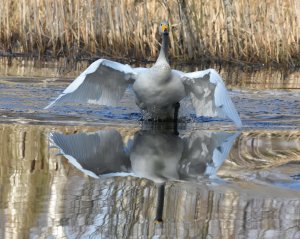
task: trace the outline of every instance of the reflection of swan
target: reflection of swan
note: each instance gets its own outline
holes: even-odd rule
[[[51,134],[50,138],[54,145],[59,148],[62,154],[76,167],[83,172],[93,177],[127,175],[147,178],[157,183],[161,183],[170,180],[196,180],[200,176],[215,177],[218,169],[226,158],[235,139],[239,133],[199,131],[194,132],[188,137],[181,138],[175,134],[151,131],[140,131],[136,133],[132,141],[129,141],[125,147],[120,134],[117,130],[104,130],[92,133],[81,133],[70,135],[66,135],[58,133]]]
[[[106,176],[125,176],[129,175],[146,178],[155,182],[158,188],[157,199],[156,221],[162,222],[164,200],[165,182],[169,180],[196,180],[201,176],[206,176],[215,179],[217,170],[222,164],[226,158],[238,133],[196,131],[188,137],[180,138],[177,134],[171,133],[164,133],[160,131],[140,131],[135,134],[133,141],[129,141],[126,146],[124,146],[120,133],[114,130],[103,130],[92,133],[82,133],[70,135],[66,135],[58,133],[51,134],[50,139],[53,143],[69,161],[72,164],[84,173],[96,178]]]
[[[132,83],[136,98],[136,102],[139,107],[149,113],[150,117],[169,118],[174,118],[176,122],[178,115],[179,103],[185,96],[189,95],[198,116],[223,117],[228,117],[238,126],[242,125],[240,118],[234,106],[223,82],[218,73],[212,69],[188,73],[184,73],[180,71],[171,69],[169,64],[167,55],[168,49],[168,42],[169,24],[164,20],[160,25],[159,30],[162,36],[162,46],[156,63],[150,68],[135,68],[115,62],[103,59],[100,59],[91,64],[73,83],[69,85],[57,99],[46,107],[47,109],[56,103],[62,103],[67,101],[83,103],[94,103],[102,105],[116,105],[123,95],[126,88]]]

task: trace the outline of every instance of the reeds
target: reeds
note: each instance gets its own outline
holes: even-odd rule
[[[211,60],[215,61],[220,60],[248,63],[273,63],[289,65],[297,65],[300,61],[300,42],[299,38],[300,24],[300,2],[296,0],[269,0],[263,1],[253,0],[153,0],[24,0],[0,0],[0,51],[5,52],[9,51],[39,54],[39,55],[50,54],[54,56],[72,56],[77,57],[86,54],[90,56],[106,56],[147,60],[155,60],[159,46],[158,24],[163,19],[167,19],[175,26],[170,35],[170,53],[173,59]]]

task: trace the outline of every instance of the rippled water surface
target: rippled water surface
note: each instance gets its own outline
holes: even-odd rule
[[[229,121],[207,118],[196,118],[188,100],[184,103],[180,113],[182,118],[177,135],[171,126],[164,124],[154,125],[140,123],[141,115],[134,103],[132,93],[129,88],[119,107],[102,107],[74,105],[66,105],[47,110],[42,109],[61,92],[87,64],[79,63],[75,66],[66,66],[61,62],[30,62],[14,59],[10,66],[5,59],[0,62],[0,189],[0,238],[217,238],[300,238],[300,72],[284,72],[271,70],[255,71],[223,68],[219,71],[224,78],[245,126],[238,133]]]

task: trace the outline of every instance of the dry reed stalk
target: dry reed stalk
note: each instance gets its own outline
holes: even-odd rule
[[[1,49],[6,50],[11,48],[15,51],[36,52],[43,54],[47,51],[53,54],[76,55],[82,52],[93,54],[103,54],[115,57],[122,57],[144,59],[156,59],[160,41],[157,29],[160,20],[165,18],[177,26],[170,34],[170,53],[175,59],[186,58],[192,58],[196,59],[207,58],[251,62],[271,63],[300,64],[300,28],[300,4],[298,0],[268,0],[264,1],[254,0],[218,0],[214,1],[206,0],[176,0],[171,1],[161,0],[149,0],[145,1],[129,0],[66,0],[32,0],[26,1],[6,0],[0,0],[0,31]]]

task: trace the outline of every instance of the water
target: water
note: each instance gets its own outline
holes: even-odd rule
[[[14,59],[10,67],[2,60],[0,71],[0,143],[0,185],[1,189],[0,204],[0,238],[191,238],[300,238],[300,130],[299,72],[286,73],[270,71],[250,72],[222,69],[221,73],[232,90],[230,93],[241,115],[245,127],[240,132],[236,132],[231,122],[218,119],[196,118],[188,103],[181,114],[190,120],[179,123],[179,135],[175,134],[171,125],[144,125],[138,120],[141,116],[133,101],[132,93],[128,90],[119,107],[103,107],[68,105],[46,110],[42,109],[63,90],[86,63],[81,63],[71,72],[63,71],[60,62],[30,62]],[[95,152],[89,149],[95,144]],[[242,77],[240,83],[237,76]]]

